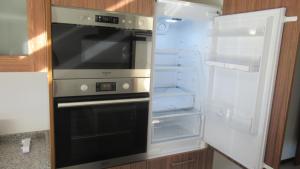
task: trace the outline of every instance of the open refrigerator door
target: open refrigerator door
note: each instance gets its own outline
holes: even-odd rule
[[[152,97],[149,145],[149,153],[151,157],[205,148],[207,144],[221,152],[247,168],[254,169],[262,169],[269,120],[270,116],[282,35],[284,22],[286,21],[284,8],[223,16],[219,16],[219,9],[205,5],[173,0],[161,0],[157,2],[155,40],[152,89]]]
[[[205,65],[209,68],[208,90],[208,94],[206,99],[205,114],[204,141],[216,149],[247,168],[252,169],[262,169],[263,163],[268,126],[272,105],[273,94],[274,90],[283,28],[285,17],[285,8],[269,10],[223,16],[216,17],[214,21],[214,31],[210,36],[213,45],[210,52],[206,56]]]

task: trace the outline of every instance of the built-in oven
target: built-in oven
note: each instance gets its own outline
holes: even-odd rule
[[[147,134],[149,105],[150,77],[152,42],[152,18],[119,13],[111,13],[92,10],[66,8],[53,6],[52,11],[52,57],[54,98],[54,126],[56,167],[67,169],[99,169],[145,159],[147,147]]]
[[[52,34],[53,74],[55,79],[70,78],[110,78],[115,77],[119,78],[126,77],[150,77],[151,54],[152,48],[152,35],[153,19],[150,17],[139,16],[128,14],[102,12],[94,10],[77,9],[58,7],[53,6],[52,9]]]
[[[54,123],[55,139],[56,167],[68,169],[99,169],[136,161],[143,160],[146,158],[147,144],[147,133],[149,105],[149,78],[126,78],[122,79],[76,79],[54,80]]]

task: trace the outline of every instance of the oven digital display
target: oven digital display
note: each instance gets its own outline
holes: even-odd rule
[[[99,82],[97,83],[96,84],[96,92],[111,91],[116,91],[116,83],[114,82]]]
[[[96,14],[95,19],[96,22],[105,23],[117,24],[119,23],[119,19],[118,17],[108,16],[97,15]]]

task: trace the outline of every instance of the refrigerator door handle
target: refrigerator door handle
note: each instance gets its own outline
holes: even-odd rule
[[[203,114],[202,113],[200,118],[201,118],[200,132],[200,137],[203,138],[204,138],[204,133],[205,129],[204,131],[205,123],[205,115]]]
[[[297,22],[298,18],[297,16],[292,16],[288,17],[285,17],[284,20],[285,23],[290,22]]]

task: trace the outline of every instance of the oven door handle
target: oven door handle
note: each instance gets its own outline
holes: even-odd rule
[[[58,108],[62,108],[77,107],[93,106],[98,105],[108,105],[117,104],[130,103],[134,103],[145,102],[151,100],[148,98],[136,98],[132,99],[128,99],[110,100],[94,101],[78,102],[74,102],[62,103],[58,103]]]

